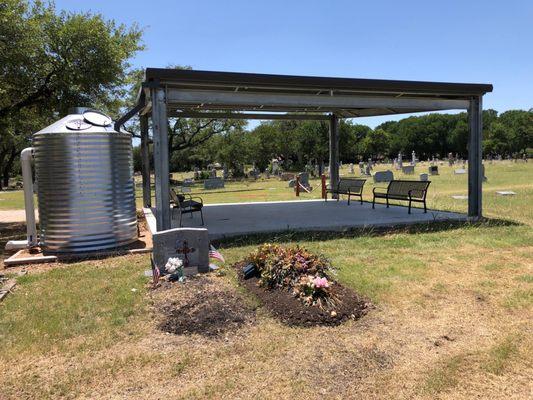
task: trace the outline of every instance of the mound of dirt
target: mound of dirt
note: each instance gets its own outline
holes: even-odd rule
[[[159,290],[164,293],[157,294],[160,299],[156,301],[158,309],[161,313],[161,321],[158,328],[165,332],[182,335],[198,334],[209,337],[216,337],[226,333],[235,331],[244,325],[252,323],[255,319],[255,312],[237,292],[221,279],[213,277],[199,276],[188,280],[183,284],[178,283],[168,284]]]
[[[256,296],[272,315],[280,320],[284,323],[290,326],[315,326],[319,325],[330,326],[336,326],[349,319],[357,319],[366,314],[371,307],[371,303],[366,299],[360,296],[352,290],[338,283],[332,286],[333,295],[338,299],[334,307],[322,308],[315,306],[306,306],[303,302],[288,291],[281,289],[267,289],[258,285],[258,278],[254,277],[245,280],[242,271],[243,264],[238,262],[235,266],[240,283]]]

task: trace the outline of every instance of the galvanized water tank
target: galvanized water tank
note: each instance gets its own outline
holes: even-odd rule
[[[75,113],[65,117],[33,135],[33,141],[40,227],[40,245],[46,251],[56,253],[75,253],[119,247],[137,239],[137,227],[133,173],[132,139],[130,134],[114,131],[110,118],[98,111],[77,109]]]

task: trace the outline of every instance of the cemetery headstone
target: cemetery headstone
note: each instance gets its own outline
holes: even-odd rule
[[[217,176],[217,172],[215,168],[212,168],[210,171],[210,178],[216,178]]]
[[[400,152],[398,153],[397,162],[397,169],[400,170],[402,169],[403,165],[402,153]]]
[[[275,176],[278,172],[279,168],[279,161],[275,159],[274,158],[271,162],[272,166],[272,172]]]
[[[454,170],[454,174],[465,174],[467,173],[466,169],[462,168],[458,169],[456,169]]]
[[[414,150],[413,149],[412,154],[411,165],[414,166],[416,166],[416,155]]]
[[[378,171],[374,173],[373,177],[373,181],[377,183],[378,182],[389,182],[395,179],[392,171],[388,170],[385,171]]]
[[[405,174],[409,175],[414,174],[414,166],[410,165],[407,165],[402,167],[402,172]]]
[[[282,173],[280,177],[282,181],[288,181],[292,179],[295,179],[295,174],[293,173]]]
[[[364,175],[369,176],[371,175],[371,168],[372,170],[370,163],[368,163],[367,165],[366,163]]]
[[[224,181],[222,178],[218,177],[219,178],[210,178],[205,180],[204,183],[204,189],[208,190],[215,189],[224,188]]]
[[[355,164],[351,163],[349,165],[349,172],[350,174],[354,174],[354,165]]]
[[[496,191],[496,194],[503,196],[512,196],[517,194],[513,191]]]
[[[420,181],[428,181],[428,174],[426,173],[421,173],[419,176]]]
[[[154,264],[161,272],[165,273],[165,265],[170,257],[177,257],[182,260],[184,273],[186,275],[192,275],[201,272],[209,272],[209,245],[208,230],[204,228],[176,228],[164,231],[156,232],[152,235],[153,243],[153,249],[152,260]]]
[[[429,175],[439,175],[438,166],[436,165],[431,165],[433,166],[429,166],[428,171]]]
[[[226,164],[224,164],[223,169],[223,178],[224,180],[228,179],[229,175],[229,172]]]

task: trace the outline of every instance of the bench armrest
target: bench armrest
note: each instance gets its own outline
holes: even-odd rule
[[[198,199],[201,205],[203,206],[203,199],[201,197],[197,196],[194,197],[190,196],[190,198],[191,200],[196,199]]]
[[[373,193],[376,193],[376,190],[381,191],[384,193],[387,193],[388,189],[389,188],[379,187],[374,187],[373,189]]]

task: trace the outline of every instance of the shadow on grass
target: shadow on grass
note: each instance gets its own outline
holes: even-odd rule
[[[346,238],[369,237],[377,237],[392,234],[414,234],[433,233],[468,228],[492,228],[506,226],[520,226],[525,225],[515,221],[500,219],[485,218],[477,222],[455,221],[443,221],[427,223],[421,223],[409,225],[401,225],[390,227],[376,227],[358,228],[342,231],[289,231],[257,234],[231,237],[213,241],[216,246],[221,246],[227,248],[255,245],[267,242],[281,243],[305,241],[325,241]]]

